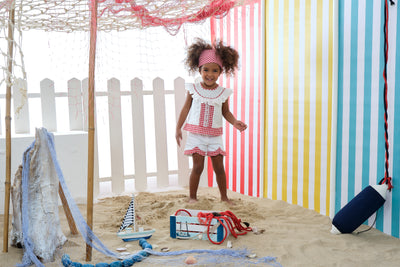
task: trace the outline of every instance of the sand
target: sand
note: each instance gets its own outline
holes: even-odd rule
[[[215,250],[226,249],[229,240],[232,244],[232,249],[248,249],[259,258],[269,256],[276,257],[275,266],[310,266],[400,266],[400,240],[374,229],[358,235],[352,234],[334,235],[330,233],[331,225],[331,219],[314,211],[284,202],[246,196],[229,191],[228,196],[235,201],[234,207],[220,201],[218,190],[214,188],[199,188],[199,202],[192,204],[187,203],[187,189],[174,191],[153,193],[140,193],[136,195],[136,211],[140,219],[139,223],[147,228],[154,228],[157,232],[147,241],[154,246],[154,251],[159,251],[163,248],[167,248],[171,251],[178,251],[186,249],[210,249]],[[240,219],[249,223],[263,233],[257,235],[251,232],[236,239],[231,234],[222,245],[215,245],[207,240],[177,240],[170,237],[169,218],[177,209],[192,209],[222,211],[230,210]],[[113,250],[124,246],[128,252],[135,253],[141,250],[137,242],[123,242],[116,235],[130,201],[129,195],[109,198],[101,199],[94,205],[94,232],[107,247]],[[65,253],[69,255],[73,261],[85,263],[85,245],[81,236],[71,235],[62,208],[60,208],[60,218],[63,231],[68,239],[67,243],[57,252],[55,261],[51,263],[46,263],[46,266],[61,266],[61,256]],[[151,255],[148,259],[133,266],[185,266],[184,259],[189,255],[170,257],[163,257]],[[23,250],[10,246],[8,252],[0,254],[0,266],[13,266],[21,262]],[[92,264],[103,262],[111,263],[115,260],[93,250]],[[235,262],[227,262],[218,266],[236,266]],[[85,206],[81,204],[80,208],[83,214],[87,211]],[[3,216],[1,216],[1,234],[3,237]],[[362,225],[358,230],[368,229],[367,225]]]

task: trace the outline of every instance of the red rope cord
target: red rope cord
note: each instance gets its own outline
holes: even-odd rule
[[[387,109],[388,105],[387,94],[388,89],[387,74],[388,51],[389,46],[388,41],[388,21],[389,15],[388,6],[388,2],[389,1],[385,0],[385,24],[384,29],[385,41],[384,45],[385,59],[385,65],[383,73],[384,83],[384,112],[385,134],[384,132],[385,138],[385,175],[380,184],[386,183],[388,185],[388,189],[389,191],[393,188],[392,183],[391,184],[392,179],[389,175],[389,151],[388,128],[388,118]]]
[[[241,220],[236,217],[231,211],[224,211],[226,212],[214,213],[206,213],[198,212],[198,219],[201,225],[207,225],[207,236],[210,241],[214,244],[222,244],[225,240],[230,232],[236,239],[240,235],[247,234],[248,231],[252,231],[252,228],[248,226],[243,226]],[[210,236],[210,228],[212,227],[211,223],[214,218],[224,227],[224,236],[222,240],[218,242],[219,241],[213,241]]]

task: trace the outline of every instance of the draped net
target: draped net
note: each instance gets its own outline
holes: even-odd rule
[[[116,30],[120,31],[135,28],[144,28],[152,26],[162,26],[166,28],[168,32],[175,34],[179,29],[183,23],[198,23],[211,16],[219,17],[223,16],[233,7],[253,2],[253,0],[141,0],[98,0],[98,30],[103,31]],[[8,0],[0,3],[0,16],[7,17],[9,8],[15,3],[18,20],[17,27],[23,30],[34,29],[39,29],[49,31],[61,31],[65,32],[76,31],[90,31],[90,6],[95,0],[15,0],[17,1]]]

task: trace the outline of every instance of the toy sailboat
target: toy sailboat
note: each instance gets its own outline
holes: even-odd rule
[[[121,238],[122,240],[126,242],[131,241],[138,240],[142,238],[146,239],[150,238],[155,231],[155,229],[145,230],[144,231],[143,227],[139,227],[139,231],[136,230],[135,205],[134,196],[132,196],[132,198],[121,225],[119,231],[117,232],[117,236]],[[133,225],[133,230],[132,228]]]

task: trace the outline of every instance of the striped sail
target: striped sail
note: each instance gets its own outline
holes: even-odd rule
[[[134,195],[133,195],[128,208],[124,216],[124,218],[118,232],[119,232],[130,226],[134,225],[134,231],[136,231],[135,218],[135,206]]]

